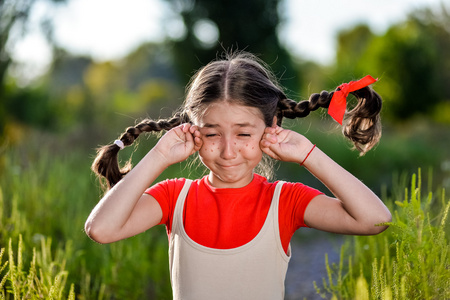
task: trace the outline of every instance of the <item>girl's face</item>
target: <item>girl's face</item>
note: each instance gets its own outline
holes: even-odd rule
[[[250,183],[253,178],[253,171],[262,158],[262,151],[259,144],[264,132],[265,125],[260,111],[256,108],[233,104],[224,101],[220,101],[209,106],[201,119],[196,122],[199,127],[203,144],[199,152],[200,157],[204,165],[210,170],[209,179],[212,186],[219,188],[237,188],[242,187]]]

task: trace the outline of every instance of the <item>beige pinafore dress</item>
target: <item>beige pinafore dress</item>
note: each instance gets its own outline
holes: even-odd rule
[[[278,221],[278,206],[280,193],[283,182],[279,182],[275,189],[271,205],[263,227],[253,240],[237,248],[225,249],[216,249],[203,246],[192,240],[185,231],[183,224],[183,209],[186,197],[192,181],[187,180],[177,200],[173,217],[171,236],[169,242],[169,266],[174,300],[213,300],[220,299],[233,300],[266,299],[271,300],[284,299],[284,283],[290,255],[290,245],[288,252],[289,256],[284,252],[280,239]]]

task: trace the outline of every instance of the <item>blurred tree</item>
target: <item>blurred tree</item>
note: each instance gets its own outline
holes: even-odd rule
[[[124,58],[118,61],[94,62],[91,58],[74,56],[63,49],[56,49],[54,59],[47,75],[41,80],[48,90],[48,98],[57,103],[58,112],[53,115],[61,129],[82,132],[85,138],[88,133],[93,141],[100,136],[113,136],[117,134],[127,126],[133,125],[136,119],[148,116],[156,119],[162,114],[162,110],[168,108],[165,117],[181,104],[183,87],[179,86],[174,68],[165,44],[146,43],[142,45]],[[107,135],[108,130],[112,131]]]
[[[169,47],[165,44],[146,43],[141,45],[121,61],[117,63],[122,66],[122,70],[124,76],[127,80],[127,87],[133,90],[137,89],[141,83],[151,78],[155,78],[162,79],[173,82],[179,82],[176,70],[174,68],[174,64],[171,58]]]
[[[243,1],[237,0],[233,1],[225,0],[214,1],[204,0],[166,0],[181,17],[185,28],[184,35],[172,40],[174,60],[181,75],[181,80],[186,83],[195,70],[214,59],[224,51],[236,49],[249,51],[257,55],[270,65],[277,74],[279,78],[282,77],[282,84],[290,89],[296,89],[295,72],[290,55],[280,43],[277,36],[277,27],[280,22],[280,17],[278,11],[278,5],[281,0],[251,0]]]
[[[432,36],[436,44],[437,61],[437,74],[436,78],[438,91],[439,102],[434,109],[433,118],[440,123],[450,124],[450,54],[450,5],[445,6],[442,2],[441,4],[441,8],[437,14],[428,9],[416,12],[415,17],[427,25],[428,30],[428,34]]]
[[[64,49],[55,47],[54,50],[53,60],[45,77],[46,84],[47,84],[50,91],[54,94],[63,93],[67,89],[75,85],[78,85],[82,83],[84,74],[93,62],[92,58],[85,56],[74,56],[65,50]]]
[[[10,52],[16,42],[26,33],[29,16],[32,9],[37,0],[25,0],[5,1],[1,0],[0,3],[0,99],[3,99],[0,102],[0,140],[2,139],[6,122],[7,114],[6,106],[11,104],[12,100],[8,101],[8,97],[7,93],[9,89],[6,88],[6,76],[8,69],[13,62]],[[51,43],[52,40],[52,25],[49,19],[44,19],[41,24],[44,33]],[[65,0],[48,0],[56,3],[59,2],[65,2]],[[18,94],[11,98],[18,96],[21,100],[23,95]],[[28,96],[25,98],[29,99],[29,93],[25,92]]]
[[[148,43],[142,45],[120,62],[122,75],[127,81],[127,86],[135,95],[134,102],[127,102],[128,111],[136,112],[139,118],[146,116],[156,119],[161,117],[164,118],[171,116],[174,110],[181,106],[183,99],[184,87],[181,83],[171,54],[170,47],[166,44],[160,44]]]
[[[407,22],[391,27],[383,37],[374,40],[372,46],[366,53],[364,58],[367,63],[372,66],[372,70],[383,79],[378,85],[381,92],[386,95],[386,113],[396,118],[405,119],[413,116],[417,114],[426,114],[431,112],[435,104],[439,101],[439,97],[437,77],[439,65],[436,44],[433,36],[429,35],[427,28],[422,23],[410,18]]]
[[[418,10],[412,13],[405,22],[391,26],[383,35],[375,36],[366,25],[360,25],[339,34],[336,65],[336,78],[343,77],[343,82],[354,79],[370,74],[381,79],[376,85],[376,89],[385,99],[384,115],[394,119],[403,120],[418,115],[425,115],[432,116],[438,107],[444,103],[447,108],[450,97],[450,89],[447,84],[450,79],[450,32],[448,24],[450,19],[444,5],[440,14],[427,9]]]
[[[363,24],[360,24],[348,30],[341,31],[338,35],[337,39],[336,60],[336,67],[337,73],[335,79],[339,82],[343,82],[353,77],[359,77],[361,74],[355,74],[360,67],[358,66],[365,63],[361,59],[362,56],[366,51],[369,44],[375,36],[367,25]]]

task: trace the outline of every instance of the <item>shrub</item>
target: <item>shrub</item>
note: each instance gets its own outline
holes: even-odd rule
[[[3,263],[3,257],[5,253],[5,248],[0,249],[0,295],[1,299],[64,299],[75,300],[74,286],[72,283],[67,299],[65,289],[67,281],[68,273],[65,268],[68,252],[58,251],[56,256],[52,258],[51,247],[51,239],[46,239],[42,238],[40,251],[33,247],[31,261],[25,260],[24,255],[25,248],[22,237],[20,235],[16,253],[12,245],[12,239],[9,239],[8,254],[7,260]]]
[[[99,198],[95,184],[96,180],[91,174],[89,167],[91,158],[79,151],[58,151],[54,149],[47,150],[46,141],[41,143],[41,150],[39,154],[32,142],[26,147],[0,148],[0,158],[3,162],[3,169],[0,165],[0,248],[4,248],[0,269],[4,267],[0,280],[4,282],[0,291],[7,297],[18,299],[26,298],[25,294],[14,294],[14,289],[31,290],[37,288],[37,284],[50,291],[51,286],[63,298],[69,295],[68,291],[63,292],[63,282],[72,282],[76,299],[138,299],[147,298],[168,299],[171,295],[167,253],[167,238],[163,225],[138,236],[109,245],[101,245],[94,242],[87,237],[83,230],[85,220]],[[38,276],[33,286],[27,287],[27,276],[35,271]],[[49,295],[39,291],[44,299],[52,299]],[[40,299],[37,292],[31,299]],[[55,278],[59,280],[60,286],[56,287]],[[58,273],[46,273],[52,271]]]
[[[448,218],[450,203],[446,198],[444,189],[437,193],[431,192],[429,183],[428,193],[424,193],[421,183],[421,173],[419,169],[418,176],[412,175],[410,190],[405,186],[403,200],[392,201],[401,197],[400,188],[402,184],[394,188],[391,197],[384,196],[386,202],[396,206],[393,212],[393,221],[389,223],[390,229],[377,236],[357,236],[346,242],[341,249],[341,258],[339,264],[330,266],[326,259],[328,278],[323,280],[323,286],[321,290],[314,282],[318,293],[324,297],[328,294],[334,299],[450,299],[450,258],[448,238],[450,233]]]

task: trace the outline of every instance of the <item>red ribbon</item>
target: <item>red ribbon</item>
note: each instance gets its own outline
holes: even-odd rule
[[[328,112],[329,115],[340,124],[342,125],[343,118],[345,113],[347,103],[346,99],[350,92],[356,91],[369,85],[377,81],[379,79],[374,79],[372,76],[368,75],[357,81],[351,81],[348,83],[342,83],[334,93],[329,105]]]

